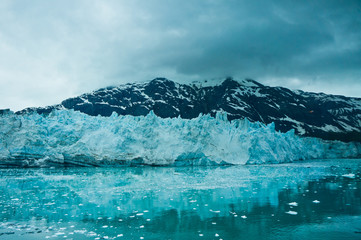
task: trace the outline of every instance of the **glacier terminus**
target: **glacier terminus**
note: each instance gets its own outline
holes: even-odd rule
[[[193,119],[171,118],[160,118],[152,112],[145,116],[120,116],[114,112],[110,117],[92,116],[72,110],[54,110],[47,116],[32,113],[17,115],[10,111],[4,112],[0,117],[0,166],[5,167],[35,167],[58,166],[133,166],[142,165],[163,166],[232,165],[282,163],[308,159],[354,158],[361,157],[361,143],[354,142],[346,143],[338,141],[330,141],[309,137],[301,137],[295,134],[294,129],[284,133],[275,130],[274,124],[267,125],[257,122],[251,122],[246,119],[235,119],[229,122],[226,115],[218,112],[215,117],[208,115],[200,115]]]

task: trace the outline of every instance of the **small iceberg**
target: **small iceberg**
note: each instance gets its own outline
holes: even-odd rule
[[[286,213],[286,214],[293,215],[297,215],[298,213],[294,211],[289,211],[287,212]]]
[[[347,174],[342,175],[342,177],[347,178],[354,179],[355,178],[355,174],[351,173]]]

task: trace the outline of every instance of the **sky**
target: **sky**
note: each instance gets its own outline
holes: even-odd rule
[[[238,79],[250,78],[269,86],[280,86],[308,91],[361,97],[361,0],[340,1],[330,0],[318,1],[222,0],[59,0],[0,0],[0,109],[9,108],[16,111],[28,107],[43,106],[56,104],[67,98],[72,97],[104,87],[126,83],[147,81],[157,77],[165,77],[180,83],[186,83],[208,79],[223,79],[229,76]]]

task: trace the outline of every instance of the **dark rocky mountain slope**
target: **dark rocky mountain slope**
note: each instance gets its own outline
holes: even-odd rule
[[[179,84],[164,78],[157,78],[147,83],[136,83],[104,88],[77,97],[64,100],[61,104],[42,108],[28,108],[16,113],[21,114],[31,112],[36,112],[46,114],[55,109],[73,109],[91,115],[110,116],[113,111],[121,115],[145,115],[153,110],[155,114],[163,118],[180,116],[187,119],[196,118],[200,113],[215,115],[217,111],[227,112],[229,120],[247,118],[251,121],[258,121],[266,124],[274,122],[277,130],[284,132],[293,129],[300,135],[318,137],[325,139],[348,141],[361,141],[361,98],[356,98],[299,91],[292,91],[286,88],[265,86],[253,80],[238,81],[228,78],[218,85],[210,86],[203,86],[207,83],[188,84]]]

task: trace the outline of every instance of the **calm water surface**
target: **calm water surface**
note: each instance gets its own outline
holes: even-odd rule
[[[0,239],[165,239],[328,239],[361,239],[361,160],[326,160],[324,161],[310,161],[278,165],[188,168],[146,167],[120,168],[25,169],[0,169]]]

